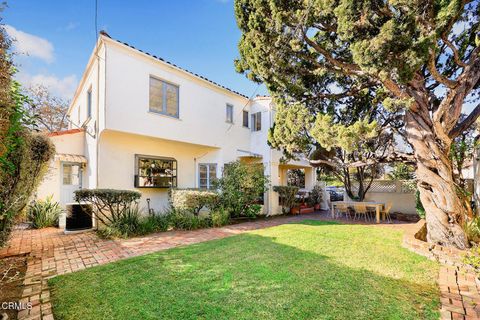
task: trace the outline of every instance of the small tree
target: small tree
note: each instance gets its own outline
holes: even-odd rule
[[[96,218],[106,226],[111,226],[118,222],[125,214],[129,210],[135,205],[142,195],[138,191],[107,189],[82,189],[75,191],[75,199],[79,202],[88,202],[92,204]]]
[[[269,179],[264,174],[264,169],[262,164],[246,164],[236,161],[225,165],[222,177],[215,182],[216,187],[219,191],[220,195],[220,204],[229,211],[232,217],[249,216],[253,216],[259,214],[260,207],[256,204],[258,201],[268,189]]]
[[[60,131],[67,129],[68,125],[66,116],[66,112],[68,108],[68,102],[60,98],[53,95],[48,89],[48,88],[42,85],[30,86],[25,90],[25,94],[29,99],[26,101],[25,108],[30,116],[35,119],[35,124],[34,129],[37,129],[41,131],[51,132]]]

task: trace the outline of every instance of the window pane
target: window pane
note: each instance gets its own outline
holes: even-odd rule
[[[138,170],[137,174],[138,176],[138,180],[137,187],[167,187],[176,186],[176,161],[168,159],[146,158],[138,158]]]
[[[68,164],[63,164],[63,184],[66,185],[71,185],[72,183],[72,178],[71,180],[72,174],[72,166]]]
[[[216,175],[216,164],[213,164],[209,165],[209,175],[210,185],[212,184],[213,180],[215,180],[217,176]]]
[[[248,111],[243,111],[243,126],[245,127],[249,127],[248,120]]]
[[[91,88],[87,93],[87,118],[91,117],[92,98],[92,93]]]
[[[227,104],[226,107],[226,121],[230,123],[233,123],[233,106],[229,104]]]
[[[256,118],[256,131],[260,131],[261,129],[261,112],[259,112],[255,115],[257,115]]]
[[[166,113],[171,116],[178,117],[178,87],[175,86],[170,84],[165,84],[166,86]]]
[[[149,103],[149,107],[150,111],[159,112],[163,112],[163,82],[159,80],[152,77],[150,77],[150,82],[149,97],[150,95]]]

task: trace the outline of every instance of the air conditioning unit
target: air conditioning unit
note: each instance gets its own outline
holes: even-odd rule
[[[66,217],[65,228],[64,232],[69,233],[80,232],[92,230],[94,226],[93,211],[91,203],[66,203]]]

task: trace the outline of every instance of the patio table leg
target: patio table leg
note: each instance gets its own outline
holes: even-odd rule
[[[380,223],[380,206],[377,205],[376,208],[376,223]]]
[[[331,214],[333,220],[335,217],[334,205],[332,203]]]

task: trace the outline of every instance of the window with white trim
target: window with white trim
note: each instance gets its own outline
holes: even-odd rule
[[[202,189],[210,189],[213,187],[213,183],[217,177],[217,164],[199,164],[199,188]]]
[[[244,127],[248,128],[249,126],[249,115],[248,111],[244,110],[243,111],[243,127]]]
[[[261,131],[261,112],[258,112],[251,115],[251,119],[252,131]]]
[[[230,104],[226,104],[226,122],[229,123],[233,123],[233,105]]]
[[[149,111],[162,114],[173,117],[178,118],[179,116],[179,86],[161,80],[154,77],[150,76],[149,85]]]

